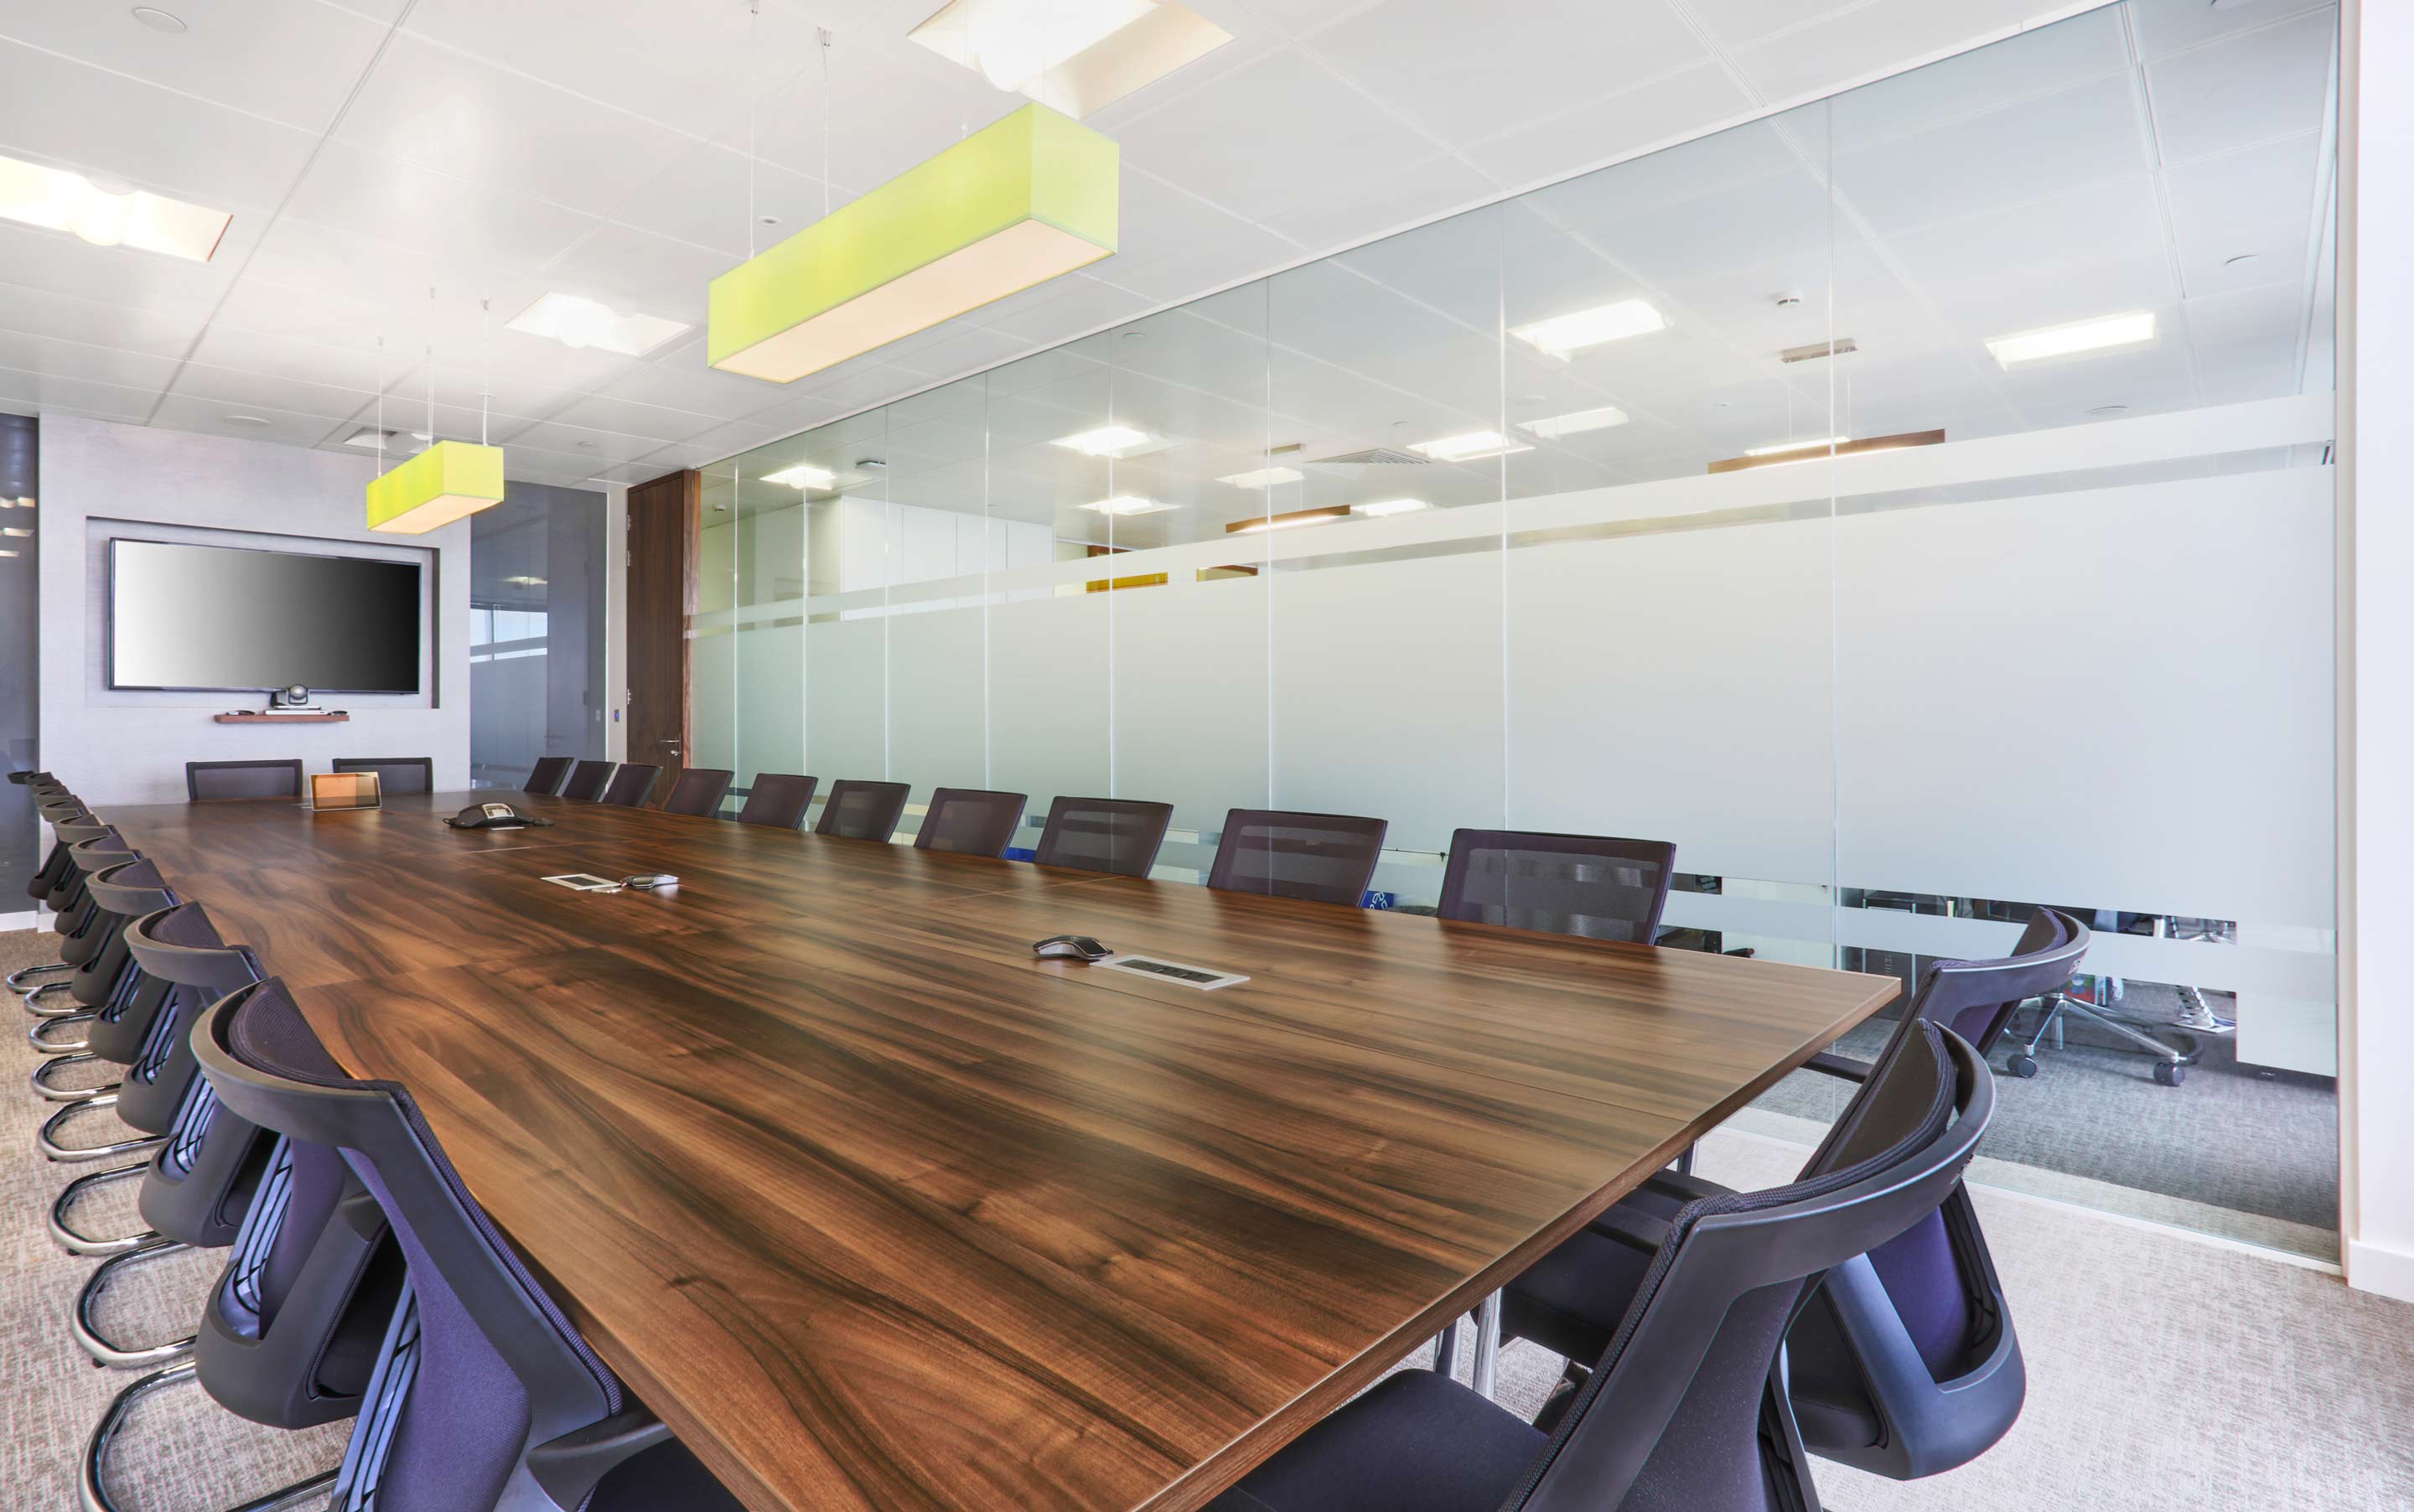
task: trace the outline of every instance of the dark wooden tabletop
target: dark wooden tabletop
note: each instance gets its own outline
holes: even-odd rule
[[[751,1508],[784,1512],[1189,1509],[1200,1505],[1898,991],[1891,979],[1262,898],[513,794],[556,828],[466,834],[440,825],[471,793],[391,799],[382,812],[320,814],[269,802],[112,809],[106,816],[289,984],[331,1050],[354,1073],[408,1084],[460,1173],[607,1361]],[[1251,978],[1214,992],[1030,956],[1031,941],[1065,931]],[[541,881],[553,873],[677,872],[675,892],[584,896]]]

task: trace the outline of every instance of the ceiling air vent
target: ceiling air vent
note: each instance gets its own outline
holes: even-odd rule
[[[1783,349],[1779,353],[1781,363],[1791,363],[1849,354],[1858,350],[1855,338],[1843,337],[1831,342],[1820,342]]]
[[[1385,447],[1376,447],[1358,452],[1308,461],[1304,465],[1314,467],[1359,467],[1379,465],[1425,465],[1433,459],[1411,452]]]

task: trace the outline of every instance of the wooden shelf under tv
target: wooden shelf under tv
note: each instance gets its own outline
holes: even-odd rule
[[[230,712],[214,715],[214,723],[238,725],[281,723],[324,723],[348,722],[350,716],[346,713],[287,714],[283,713],[241,713]]]

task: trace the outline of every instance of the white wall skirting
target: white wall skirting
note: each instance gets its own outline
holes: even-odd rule
[[[2346,1244],[2346,1271],[2349,1283],[2361,1291],[2414,1303],[2414,1253],[2390,1249],[2350,1238]]]

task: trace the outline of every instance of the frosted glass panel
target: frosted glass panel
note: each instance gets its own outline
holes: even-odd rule
[[[1113,595],[1118,654],[1114,674],[1115,796],[1171,803],[1176,830],[1217,832],[1229,808],[1268,807],[1267,588],[1262,579],[1244,578]],[[1164,858],[1169,864],[1201,867],[1207,863],[1176,837],[1169,840]]]
[[[1517,827],[1673,840],[1681,871],[1824,883],[1831,865],[1833,807],[1827,521],[1816,519],[1537,545],[1510,553],[1510,813]]]
[[[1843,885],[2044,900],[2270,925],[2330,926],[2333,895],[2331,470],[2300,467],[1849,516],[1840,524],[1837,557],[1840,663],[1848,670],[1838,719],[1840,879]]]
[[[919,804],[931,787],[982,787],[985,765],[983,613],[977,606],[897,615],[888,619],[891,755],[887,778],[913,785]]]
[[[885,779],[887,766],[885,619],[813,622],[806,628],[807,769],[826,785],[840,778]]]
[[[990,608],[990,788],[1030,793],[1035,805],[1054,794],[1094,795],[1110,793],[1107,595],[1097,594],[995,605]]]

